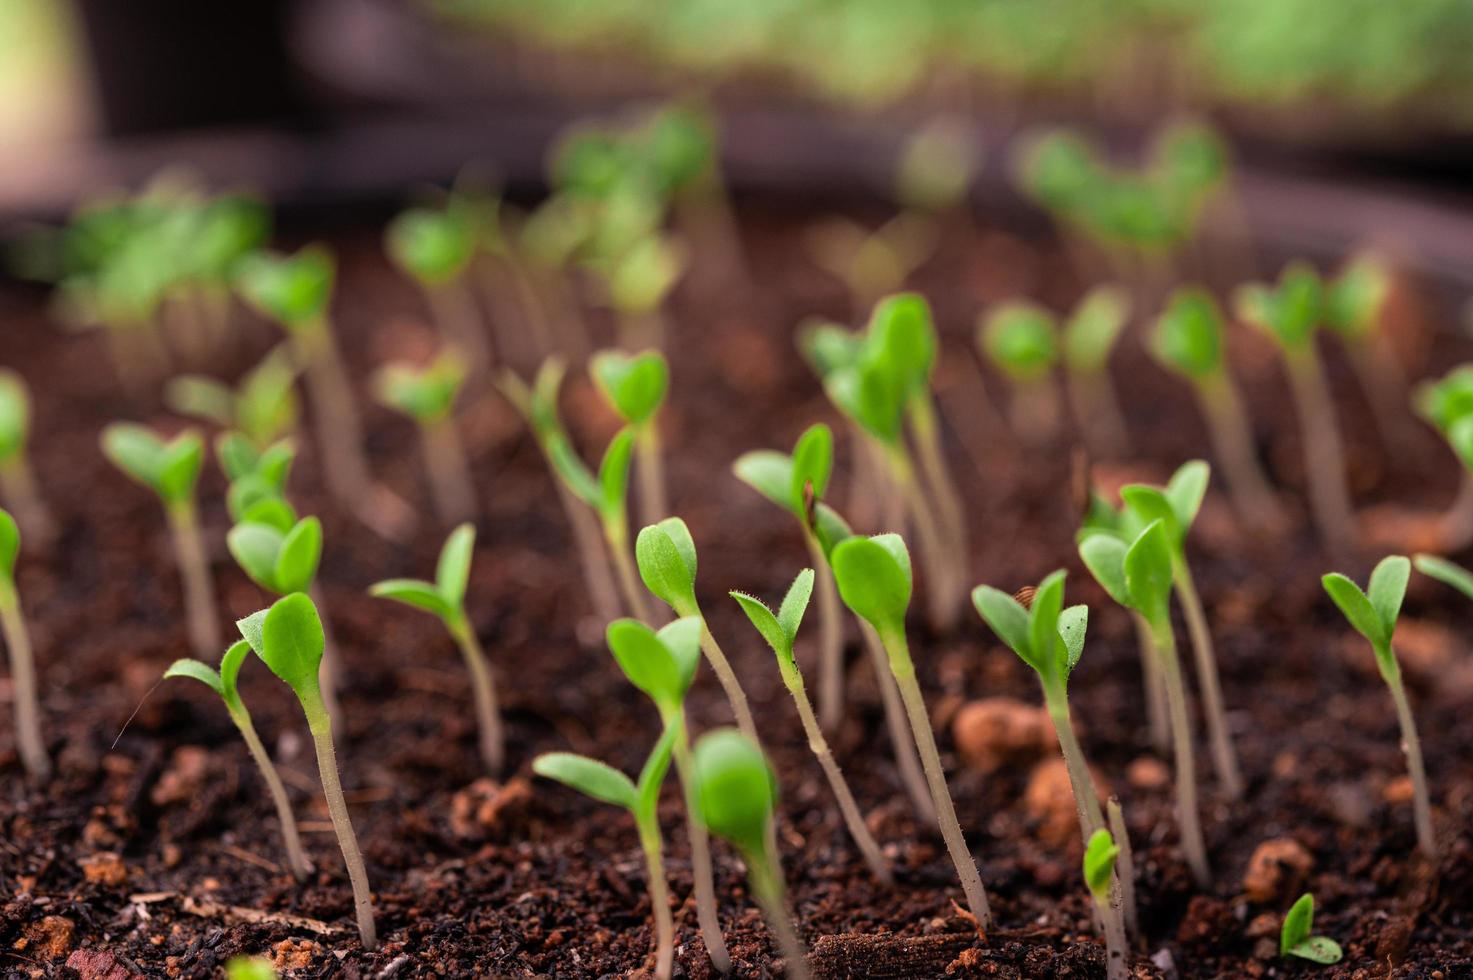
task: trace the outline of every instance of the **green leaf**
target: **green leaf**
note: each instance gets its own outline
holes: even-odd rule
[[[632,455],[634,431],[626,427],[615,436],[606,450],[600,465],[598,476],[600,512],[606,516],[621,513],[625,506]]]
[[[658,410],[666,395],[669,379],[668,365],[664,356],[657,351],[646,351],[636,355],[629,355],[617,350],[605,350],[597,353],[590,359],[590,372],[600,390],[627,424],[641,426],[650,420]]]
[[[112,423],[104,428],[101,438],[102,451],[112,463],[137,482],[157,492],[159,475],[162,468],[165,454],[164,442],[151,429],[132,423]]]
[[[832,551],[837,545],[854,536],[854,532],[840,514],[827,504],[820,502],[815,505],[813,517],[814,531],[826,558],[832,563]]]
[[[322,533],[320,521],[313,515],[299,521],[283,539],[275,561],[274,576],[280,593],[305,592],[310,588],[316,576],[321,553]]]
[[[1091,289],[1077,304],[1063,331],[1063,358],[1072,371],[1095,374],[1105,369],[1110,355],[1126,323],[1130,310],[1130,302],[1128,292],[1118,285],[1106,284]]]
[[[1120,849],[1107,829],[1101,828],[1093,832],[1087,844],[1083,859],[1083,870],[1086,883],[1097,903],[1103,906],[1109,904],[1109,894],[1116,864]]]
[[[1082,655],[1088,622],[1088,607],[1080,604],[1063,609],[1059,617],[1059,633],[1063,640],[1066,653],[1065,674],[1066,678],[1077,665]]]
[[[587,505],[603,515],[603,498],[600,484],[578,455],[564,434],[555,430],[544,430],[542,436],[545,452],[553,469],[572,493]]]
[[[1418,571],[1457,590],[1467,597],[1473,600],[1473,574],[1457,564],[1442,558],[1426,554],[1419,554],[1414,557],[1414,565]]]
[[[0,507],[0,582],[8,583],[13,586],[15,568],[20,548],[21,540],[18,526],[11,514]]]
[[[1313,936],[1287,950],[1287,954],[1325,965],[1337,963],[1343,958],[1343,950],[1337,942],[1327,937],[1319,936]]]
[[[1095,579],[1117,603],[1128,608],[1135,608],[1128,585],[1125,570],[1125,559],[1129,548],[1126,542],[1110,534],[1098,533],[1089,536],[1079,543],[1078,549],[1082,560]]]
[[[793,664],[793,656],[792,645],[785,631],[774,613],[757,598],[737,591],[733,591],[729,593],[740,605],[748,618],[777,656],[782,666],[790,668]]]
[[[1256,285],[1240,287],[1236,299],[1239,315],[1252,325],[1271,336],[1288,352],[1299,352],[1307,349],[1317,326],[1322,322],[1324,314],[1324,290],[1320,278],[1313,268],[1302,262],[1295,262],[1285,267],[1275,288]]]
[[[28,391],[23,378],[18,372],[8,368],[0,368],[0,465],[11,461],[24,451],[29,429],[30,415],[30,403]]]
[[[254,641],[251,646],[271,670],[301,696],[308,692],[317,693],[319,670],[325,644],[325,636],[317,610],[309,597],[302,593],[294,593],[276,601],[270,608],[261,624],[259,646]]]
[[[462,274],[474,256],[476,245],[476,231],[461,210],[436,211],[425,208],[412,208],[396,216],[386,229],[385,240],[388,254],[401,269],[422,283],[433,286],[450,282]]]
[[[262,313],[289,328],[301,327],[321,320],[326,315],[335,277],[335,262],[324,246],[313,244],[290,256],[264,251],[245,256],[237,265],[235,283],[243,299]]]
[[[262,956],[233,956],[226,964],[225,969],[226,980],[278,980],[277,974],[270,961]]]
[[[1027,302],[1013,302],[996,307],[986,318],[981,328],[978,339],[982,351],[997,367],[1014,380],[1026,382],[1040,380],[1051,372],[1058,360],[1059,354],[1057,331],[1053,315],[1041,307]]]
[[[200,661],[188,658],[175,660],[163,674],[164,679],[179,677],[191,678],[204,684],[223,697],[225,692],[220,675],[212,668]]]
[[[442,548],[438,559],[436,573],[436,588],[448,608],[453,610],[462,608],[467,589],[476,533],[474,525],[464,522],[452,531]]]
[[[743,454],[733,464],[733,473],[742,481],[772,502],[801,517],[801,511],[795,508],[795,502],[791,494],[795,471],[792,458],[780,452],[772,450],[758,450]]]
[[[198,375],[182,375],[170,381],[163,390],[164,401],[172,411],[228,428],[235,423],[235,395],[229,386],[215,379]]]
[[[1172,476],[1165,489],[1165,496],[1169,501],[1177,522],[1184,533],[1192,526],[1204,500],[1211,472],[1209,464],[1201,460],[1192,460],[1182,465]]]
[[[816,573],[811,568],[800,571],[786,593],[778,611],[777,618],[790,644],[794,643],[800,625],[811,598]]]
[[[731,842],[750,858],[767,858],[766,835],[775,803],[775,790],[772,772],[760,748],[735,729],[721,728],[702,736],[694,747],[692,768],[700,818],[711,832]]]
[[[421,367],[405,362],[393,362],[379,369],[372,377],[373,390],[380,403],[405,415],[422,425],[432,425],[450,418],[457,398],[468,372],[467,364],[457,350],[450,348],[445,350],[429,365]]]
[[[789,492],[796,513],[803,514],[805,499],[805,488],[811,485],[814,499],[821,500],[827,491],[833,464],[833,439],[831,429],[823,423],[817,423],[805,430],[799,438],[793,450]]]
[[[924,297],[916,293],[902,293],[881,300],[872,313],[869,329],[870,339],[883,353],[883,361],[896,378],[897,385],[906,396],[927,385],[936,358],[938,343],[930,308]]]
[[[657,638],[663,643],[674,659],[678,668],[680,680],[679,696],[682,701],[694,680],[702,656],[701,642],[706,627],[701,616],[693,615],[680,618],[667,624],[656,632]]]
[[[1030,647],[1039,663],[1044,665],[1043,673],[1050,679],[1061,679],[1067,675],[1065,651],[1059,629],[1059,616],[1062,610],[1065,575],[1064,570],[1058,570],[1046,577],[1040,584],[1035,592],[1029,611],[1030,625]]]
[[[816,375],[822,380],[838,369],[850,366],[857,360],[863,345],[862,337],[856,332],[837,324],[819,321],[810,321],[798,327],[798,347]]]
[[[1150,350],[1164,365],[1198,382],[1218,373],[1223,367],[1223,317],[1220,309],[1210,293],[1199,287],[1183,287],[1174,291],[1166,309],[1158,319],[1149,341]]]
[[[1327,325],[1343,336],[1353,340],[1364,338],[1378,327],[1385,301],[1391,287],[1391,272],[1377,255],[1364,253],[1351,259],[1332,283],[1327,285],[1325,317]]]
[[[887,534],[873,537],[855,537],[847,539],[834,548],[830,558],[839,592],[846,605],[881,632],[902,630],[912,591],[912,572],[908,553],[899,535]]]
[[[268,525],[284,535],[295,526],[297,519],[295,509],[257,474],[249,474],[231,485],[227,493],[227,509],[236,523],[244,524],[250,523]]]
[[[1408,583],[1411,565],[1406,556],[1388,556],[1380,561],[1373,570],[1368,584],[1367,597],[1384,626],[1384,635],[1389,640],[1393,635]]]
[[[624,774],[602,762],[575,753],[556,752],[540,755],[533,760],[532,769],[538,775],[555,780],[594,799],[621,807],[633,812],[638,804],[638,795],[634,783]]]
[[[1122,502],[1142,528],[1150,523],[1158,521],[1162,524],[1173,555],[1179,554],[1183,546],[1185,531],[1177,516],[1170,500],[1162,489],[1139,484],[1122,487],[1120,493]]]
[[[280,589],[277,575],[277,559],[281,552],[284,538],[281,532],[268,525],[256,523],[242,523],[234,526],[227,535],[227,547],[241,569],[260,587],[280,595],[289,590]]]
[[[982,585],[972,591],[973,604],[981,617],[998,637],[1017,655],[1033,669],[1041,671],[1041,665],[1034,657],[1031,642],[1029,613],[1010,595],[990,586]]]
[[[861,358],[858,362],[835,369],[824,377],[825,392],[836,406],[870,435],[886,445],[894,445],[901,436],[904,405],[904,391],[897,385],[895,375],[881,366]]]
[[[447,623],[454,617],[456,610],[447,603],[436,585],[421,580],[409,579],[392,579],[379,582],[370,587],[369,592],[372,596],[390,599],[431,613]]]
[[[259,465],[260,453],[251,439],[241,432],[230,430],[219,434],[214,443],[217,459],[221,469],[232,483],[254,473]]]
[[[693,609],[696,604],[694,589],[697,566],[695,547],[688,528],[680,518],[672,517],[642,529],[637,537],[635,552],[638,569],[647,588],[656,596],[679,612],[684,608]]]
[[[156,488],[162,498],[169,503],[180,503],[193,497],[196,484],[202,468],[204,455],[203,441],[198,431],[186,430],[164,446],[164,454],[158,471]]]
[[[219,675],[223,689],[223,694],[227,701],[238,701],[237,680],[245,659],[251,652],[250,644],[243,639],[231,644],[222,657],[219,670]]]
[[[1340,573],[1329,573],[1322,577],[1323,587],[1353,627],[1379,649],[1390,641],[1390,636],[1385,631],[1384,622],[1367,596],[1352,580]]]
[[[657,807],[660,790],[671,763],[674,745],[677,739],[683,736],[684,728],[683,721],[677,718],[667,726],[643,766],[636,784],[637,798],[637,814],[653,815]]]
[[[670,649],[653,630],[636,620],[625,618],[610,623],[606,631],[606,642],[621,670],[632,684],[651,698],[662,711],[673,711],[679,708],[685,693],[681,666]]]
[[[1293,904],[1283,920],[1281,928],[1281,953],[1287,953],[1289,949],[1309,939],[1313,921],[1314,903],[1312,894],[1306,893]]]
[[[1173,580],[1172,567],[1172,550],[1163,521],[1151,522],[1138,536],[1124,555],[1124,569],[1126,584],[1134,606],[1150,619],[1166,614]]]

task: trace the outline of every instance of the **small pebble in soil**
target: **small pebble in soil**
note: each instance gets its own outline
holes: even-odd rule
[[[1314,864],[1313,857],[1305,847],[1293,838],[1284,837],[1263,841],[1255,848],[1243,877],[1242,888],[1249,899],[1260,904],[1274,903],[1298,892]]]

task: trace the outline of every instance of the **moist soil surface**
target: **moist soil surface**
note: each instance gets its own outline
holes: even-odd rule
[[[433,618],[364,594],[380,578],[429,574],[447,528],[433,519],[415,431],[367,399],[363,379],[382,360],[429,349],[419,296],[381,260],[376,230],[334,233],[342,259],[335,324],[364,401],[371,465],[389,488],[425,505],[420,530],[405,542],[384,541],[325,495],[309,438],[292,479],[292,497],[326,525],[321,589],[345,670],[339,759],[375,895],[381,948],[364,952],[298,704],[257,660],[243,670],[242,693],[287,781],[317,873],[301,886],[284,871],[274,810],[221,704],[199,684],[155,681],[187,649],[178,583],[159,503],[111,468],[96,448],[100,426],[119,417],[178,427],[156,396],[130,397],[116,384],[103,339],[52,328],[40,292],[8,286],[0,296],[5,362],[23,372],[36,395],[33,467],[63,531],[49,553],[27,550],[18,576],[43,679],[45,733],[58,772],[45,786],[25,778],[6,710],[0,736],[0,976],[213,977],[234,954],[265,953],[289,977],[619,976],[652,968],[652,930],[641,855],[628,814],[530,776],[535,754],[565,748],[635,773],[658,732],[654,708],[622,678],[602,643],[547,468],[515,413],[488,388],[468,395],[461,420],[483,509],[467,606],[499,682],[509,733],[509,767],[499,780],[480,770],[467,682],[451,642]],[[978,366],[970,338],[978,308],[1020,294],[1063,309],[1080,294],[1080,277],[1057,246],[957,226],[913,284],[932,300],[946,348],[938,382],[948,452],[971,520],[969,581],[1013,590],[1066,566],[1070,600],[1092,607],[1088,645],[1070,686],[1074,715],[1090,763],[1123,801],[1134,847],[1142,933],[1131,962],[1135,976],[1473,977],[1473,867],[1466,828],[1473,805],[1473,685],[1466,599],[1415,575],[1398,642],[1427,757],[1442,858],[1431,868],[1418,860],[1394,709],[1367,645],[1349,630],[1318,584],[1331,565],[1305,518],[1295,418],[1273,350],[1238,327],[1231,346],[1267,465],[1293,517],[1292,530],[1266,539],[1241,531],[1217,483],[1190,540],[1190,554],[1215,634],[1230,717],[1249,787],[1243,800],[1225,800],[1199,748],[1213,887],[1197,890],[1177,849],[1169,757],[1150,748],[1132,622],[1085,574],[1075,553],[1074,432],[1047,446],[1022,447],[1005,427],[1006,383]],[[1037,681],[968,608],[945,636],[914,617],[911,648],[931,707],[960,819],[991,895],[997,928],[983,941],[956,907],[962,892],[936,832],[917,821],[897,780],[870,663],[849,627],[849,709],[832,742],[868,820],[898,870],[894,887],[878,887],[850,844],[768,650],[725,593],[738,588],[775,601],[807,557],[792,519],[729,475],[731,460],[747,449],[788,446],[811,421],[840,422],[792,344],[796,323],[813,312],[849,319],[845,294],[802,253],[803,219],[755,206],[743,219],[752,282],[727,286],[700,265],[670,305],[672,392],[663,420],[672,508],[689,522],[700,552],[699,597],[755,708],[782,787],[779,841],[796,920],[819,976],[1104,977],[1067,789],[1034,774],[1054,753],[1040,744],[985,774],[960,758],[950,722],[968,699],[1005,697],[1038,704]],[[1378,543],[1339,566],[1360,580],[1385,551],[1437,546],[1432,513],[1453,499],[1458,471],[1448,451],[1412,422],[1389,453],[1339,351],[1326,347],[1357,500]],[[1135,452],[1095,465],[1100,482],[1166,478],[1177,464],[1208,452],[1191,393],[1143,353],[1136,323],[1113,362]],[[782,970],[733,852],[717,845],[720,915],[739,976],[777,975]],[[678,976],[711,977],[695,918],[682,812],[672,779],[660,808],[676,910]],[[1450,336],[1407,281],[1396,293],[1393,321],[1416,378],[1473,356],[1473,343]],[[224,551],[223,479],[211,466],[200,488],[220,612],[231,621],[267,604]],[[1316,932],[1340,941],[1346,959],[1331,968],[1277,958],[1282,911],[1304,890],[1317,896]],[[595,458],[617,423],[576,370],[562,406],[586,455]],[[194,367],[233,378],[278,339],[273,328],[240,314],[238,340]],[[698,730],[730,722],[718,684],[703,669],[689,703]],[[1304,853],[1269,866],[1268,882],[1243,882],[1259,844],[1287,837]],[[873,504],[850,494],[851,443],[842,438],[831,501],[858,518]],[[798,652],[814,689],[812,621]]]

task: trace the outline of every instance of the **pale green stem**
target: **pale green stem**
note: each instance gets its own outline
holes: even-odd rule
[[[29,635],[17,597],[10,583],[0,583],[0,626],[3,630],[15,695],[15,722],[18,752],[26,770],[37,780],[50,776],[51,767],[40,725],[40,711],[33,655]]]
[[[1139,927],[1135,885],[1133,852],[1119,799],[1113,796],[1105,803],[1109,830],[1120,851],[1116,863],[1117,879],[1120,891],[1125,924],[1130,936],[1139,936]]]
[[[459,648],[470,676],[474,707],[478,723],[478,744],[481,757],[489,772],[494,776],[499,775],[503,769],[505,752],[505,737],[494,683],[487,660],[472,626],[463,614],[448,626]]]
[[[192,648],[198,657],[210,658],[218,654],[221,645],[219,620],[215,609],[212,578],[198,526],[194,501],[186,499],[166,506],[174,550],[182,581],[188,634]]]
[[[479,374],[491,369],[494,359],[481,320],[469,280],[461,276],[455,280],[427,287],[424,292],[434,320],[445,343],[458,349],[465,355],[471,375]]]
[[[1074,369],[1067,373],[1067,390],[1076,422],[1098,454],[1108,458],[1122,456],[1130,452],[1130,441],[1128,431],[1115,389],[1105,366],[1090,370]]]
[[[341,682],[342,672],[338,647],[333,636],[325,601],[321,593],[320,585],[314,581],[307,591],[314,605],[319,611],[324,633],[324,648],[319,670],[319,688],[334,729],[340,729],[345,735],[347,730],[346,719],[341,707],[338,693]]]
[[[1275,528],[1283,525],[1285,515],[1257,458],[1250,426],[1236,386],[1224,369],[1197,384],[1199,400],[1216,460],[1224,471],[1229,492],[1240,517],[1258,528]]]
[[[701,624],[700,644],[702,651],[721,685],[732,709],[737,726],[754,744],[762,744],[745,693],[731,665],[710,630],[698,605],[682,603],[674,608],[679,617],[700,617]]]
[[[1243,783],[1236,751],[1227,724],[1217,660],[1209,627],[1190,569],[1184,561],[1178,561],[1174,570],[1174,583],[1191,642],[1214,766],[1224,792],[1230,799],[1239,799],[1243,792]]]
[[[781,872],[775,856],[753,852],[744,854],[754,897],[762,909],[769,928],[783,957],[786,975],[792,980],[808,980],[809,972],[807,968],[805,948],[794,927],[787,906]]]
[[[655,922],[656,942],[656,964],[654,973],[657,980],[669,980],[672,974],[674,949],[674,927],[669,895],[669,889],[663,866],[661,833],[653,808],[648,815],[636,815],[640,841],[646,862],[649,895]]]
[[[547,311],[537,290],[521,262],[508,251],[502,258],[502,266],[507,272],[538,352],[544,356],[552,352],[555,346],[552,339]],[[575,348],[574,354],[581,352]]]
[[[926,571],[926,590],[928,619],[934,629],[945,632],[955,625],[960,607],[959,601],[962,591],[957,573],[949,559],[943,536],[928,501],[924,497],[916,480],[914,467],[904,446],[898,444],[887,448],[886,457],[892,477],[905,502],[920,545],[920,555]]]
[[[968,529],[963,504],[946,462],[941,440],[936,408],[929,390],[913,395],[908,404],[912,431],[915,437],[920,467],[926,482],[937,502],[937,507],[954,562],[963,578],[966,569]]]
[[[1045,684],[1044,693],[1046,707],[1057,737],[1070,780],[1081,830],[1081,840],[1086,844],[1094,831],[1105,826],[1103,813],[1084,754],[1075,734],[1065,692],[1061,686],[1056,690]]]
[[[641,590],[633,559],[630,554],[626,517],[622,510],[616,515],[602,515],[603,532],[609,559],[613,567],[623,600],[631,616],[647,624],[652,622],[652,612],[649,604]]]
[[[656,422],[652,418],[640,427],[634,444],[636,472],[639,483],[639,498],[642,523],[645,527],[655,524],[669,516],[660,438]]]
[[[1017,438],[1026,445],[1035,447],[1052,442],[1058,433],[1059,419],[1058,393],[1051,375],[1039,379],[1014,381],[1010,413],[1010,421]]]
[[[721,931],[715,895],[714,880],[708,832],[699,814],[699,805],[692,776],[692,763],[689,741],[683,717],[666,718],[665,725],[678,724],[682,728],[674,743],[674,760],[684,793],[687,816],[687,828],[691,851],[692,874],[699,927],[711,962],[720,974],[730,973],[732,963]]]
[[[428,473],[437,511],[445,524],[454,525],[473,519],[477,510],[475,493],[463,447],[453,417],[445,417],[420,426]]]
[[[1171,743],[1170,726],[1165,687],[1149,624],[1141,615],[1132,611],[1132,619],[1136,629],[1138,649],[1141,660],[1144,691],[1151,743],[1160,752],[1168,751]]]
[[[300,841],[298,829],[286,791],[279,774],[254,727],[251,717],[243,704],[227,702],[227,709],[232,720],[239,730],[272,798],[276,810],[290,869],[295,878],[300,881],[306,880],[313,869]]]
[[[1441,519],[1439,530],[1442,550],[1449,553],[1464,550],[1473,540],[1473,471],[1463,466],[1458,493],[1454,501]]]
[[[1155,645],[1164,676],[1174,747],[1178,818],[1184,855],[1199,887],[1208,888],[1211,878],[1200,822],[1195,765],[1185,688],[1169,615],[1163,610],[1160,616],[1151,620]]]
[[[583,573],[595,614],[602,623],[609,623],[620,616],[618,591],[610,568],[611,561],[606,558],[599,528],[594,512],[568,489],[560,478],[554,474],[553,482],[566,514],[583,569]]]
[[[378,942],[366,869],[351,822],[341,785],[331,731],[331,721],[322,702],[320,694],[315,688],[306,692],[298,691],[306,714],[316,753],[320,779],[336,837],[343,855],[353,893],[355,913],[363,947],[370,951],[376,949]]]
[[[1118,888],[1112,888],[1109,899],[1104,902],[1096,901],[1097,910],[1105,926],[1107,965],[1107,980],[1129,980],[1130,974],[1127,956],[1128,948],[1119,900]]]
[[[887,655],[879,635],[867,621],[857,617],[876,677],[876,684],[880,692],[888,733],[901,782],[910,799],[917,818],[925,824],[939,825],[938,816],[921,766],[915,739],[910,729],[896,680],[890,669]]]
[[[1353,550],[1359,540],[1354,513],[1347,485],[1344,452],[1331,398],[1316,354],[1312,349],[1287,356],[1289,378],[1299,420],[1311,509],[1323,543],[1330,551],[1342,554]]]
[[[815,589],[819,616],[819,645],[818,696],[821,725],[825,731],[834,732],[842,722],[845,704],[842,619],[840,605],[832,570],[815,533],[802,521],[804,540],[808,549],[811,563],[816,571]]]
[[[26,538],[45,547],[55,538],[56,527],[38,490],[34,476],[24,451],[20,451],[0,467],[0,489],[9,507]]]
[[[1399,668],[1393,652],[1388,648],[1380,659],[1383,666],[1382,672],[1392,695],[1401,731],[1401,741],[1413,787],[1414,818],[1419,848],[1427,858],[1436,859],[1437,851],[1431,815],[1429,791],[1418,734]]]

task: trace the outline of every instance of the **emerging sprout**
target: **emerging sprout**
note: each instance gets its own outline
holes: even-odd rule
[[[815,577],[812,569],[804,569],[797,577],[788,590],[776,615],[758,599],[735,591],[730,593],[775,653],[783,682],[792,696],[811,749],[817,758],[838,803],[847,828],[874,876],[887,885],[893,880],[890,866],[865,822],[851,791],[836,762],[814,714],[793,651],[798,629],[812,593]]]
[[[1389,556],[1381,561],[1372,572],[1367,591],[1362,591],[1350,578],[1338,573],[1325,574],[1322,580],[1325,589],[1352,627],[1371,643],[1379,671],[1391,692],[1401,731],[1401,739],[1414,792],[1414,816],[1420,851],[1430,859],[1436,856],[1427,781],[1416,727],[1392,644],[1396,623],[1405,594],[1411,565],[1405,556]]]
[[[419,429],[431,486],[440,516],[447,524],[470,519],[476,512],[475,494],[464,449],[457,431],[454,416],[455,402],[466,378],[467,366],[455,349],[447,349],[423,370],[407,363],[392,363],[380,369],[373,378],[375,392],[380,402],[412,419]]]
[[[638,479],[642,524],[651,524],[668,516],[668,511],[659,432],[656,417],[665,399],[669,383],[668,363],[659,351],[646,351],[636,355],[629,355],[616,350],[605,350],[594,354],[589,365],[590,372],[600,391],[622,419],[634,432],[635,465]]]
[[[21,544],[20,532],[14,518],[6,511],[0,508],[0,630],[3,634],[9,661],[14,692],[16,738],[19,756],[27,772],[37,779],[48,777],[51,769],[40,725],[40,711],[32,649],[15,582],[15,567]]]
[[[313,869],[301,845],[297,826],[285,788],[278,773],[256,731],[250,713],[238,693],[237,680],[240,669],[252,649],[247,642],[242,640],[233,644],[222,657],[218,671],[199,660],[181,659],[174,662],[164,673],[164,678],[185,677],[204,683],[221,698],[232,722],[240,732],[254,761],[259,769],[274,803],[291,872],[299,880],[305,880]]]
[[[747,864],[749,883],[782,953],[788,976],[800,980],[808,978],[804,948],[794,929],[786,903],[784,882],[778,856],[771,844],[776,797],[775,776],[757,743],[732,728],[710,731],[695,744],[692,769],[699,801],[699,816],[710,831],[734,844]]]
[[[1013,387],[1010,421],[1019,438],[1034,444],[1047,442],[1056,435],[1059,423],[1058,397],[1052,375],[1060,357],[1058,332],[1053,315],[1041,307],[1025,301],[1002,304],[987,313],[978,328],[977,341],[981,352],[1007,376]]]
[[[1108,829],[1095,829],[1088,839],[1083,858],[1083,874],[1100,918],[1105,926],[1109,980],[1126,980],[1130,974],[1127,962],[1127,946],[1116,873],[1116,862],[1121,852]]]
[[[38,491],[27,453],[30,422],[30,400],[26,385],[19,373],[7,368],[0,368],[0,495],[28,536],[43,544],[49,541],[55,531],[50,515]]]
[[[1075,420],[1101,455],[1119,455],[1129,450],[1129,435],[1109,371],[1109,360],[1130,314],[1130,302],[1127,292],[1118,285],[1101,285],[1087,292],[1074,308],[1062,332],[1062,359],[1066,369],[1067,387]]]
[[[1388,450],[1399,445],[1399,436],[1405,433],[1406,380],[1400,366],[1397,353],[1383,329],[1383,320],[1392,284],[1392,272],[1380,255],[1367,251],[1352,255],[1341,267],[1336,277],[1325,284],[1325,325],[1341,339],[1349,354],[1360,385],[1371,403],[1383,443]]]
[[[104,429],[101,440],[103,452],[113,464],[135,481],[153,490],[163,503],[173,539],[176,558],[182,577],[190,643],[197,655],[206,655],[218,648],[220,629],[214,605],[212,577],[199,530],[195,491],[203,460],[203,444],[198,431],[187,430],[167,443],[146,427],[128,423],[113,423]]]
[[[960,827],[946,783],[934,735],[908,647],[904,622],[912,594],[911,562],[904,541],[899,535],[885,534],[872,537],[853,537],[839,543],[832,551],[831,560],[840,595],[848,607],[871,624],[879,636],[889,659],[889,667],[899,688],[927,778],[940,829],[962,885],[971,912],[983,932],[990,928],[991,919],[987,896]]]
[[[676,727],[667,730],[657,743],[644,764],[637,783],[631,782],[625,774],[599,761],[571,753],[557,752],[540,755],[533,761],[532,768],[537,774],[557,781],[594,799],[622,807],[634,817],[646,863],[650,901],[656,924],[656,959],[655,976],[660,980],[670,980],[674,951],[674,928],[667,882],[663,866],[661,833],[657,815],[659,794],[670,765],[673,744],[683,731]]]
[[[1343,952],[1338,943],[1328,937],[1312,935],[1314,906],[1313,894],[1307,892],[1297,900],[1286,915],[1281,928],[1280,955],[1291,956],[1326,965],[1337,963],[1343,958]]]
[[[258,451],[291,434],[297,427],[300,407],[295,388],[298,371],[287,346],[281,345],[272,349],[259,364],[245,375],[234,389],[212,378],[199,375],[182,375],[172,380],[164,390],[165,401],[175,412],[213,423],[242,437]]]
[[[377,935],[366,871],[341,787],[332,735],[332,724],[320,690],[319,673],[325,641],[321,620],[311,600],[300,592],[281,598],[269,608],[237,622],[241,634],[266,666],[293,690],[302,706],[315,747],[320,778],[333,826],[347,868],[353,892],[356,918],[362,944],[368,951],[377,948]]]
[[[396,265],[420,285],[444,341],[465,351],[472,368],[481,369],[491,365],[491,352],[477,311],[475,296],[467,273],[475,256],[478,244],[477,230],[468,209],[452,205],[443,209],[412,208],[401,213],[388,225],[385,235],[386,252]]]
[[[475,539],[475,527],[463,523],[449,535],[440,553],[434,582],[409,579],[393,579],[380,582],[370,588],[370,595],[394,600],[430,613],[440,619],[460,650],[469,673],[480,735],[479,742],[483,762],[493,774],[500,773],[504,762],[504,736],[494,684],[485,656],[464,606]]]

